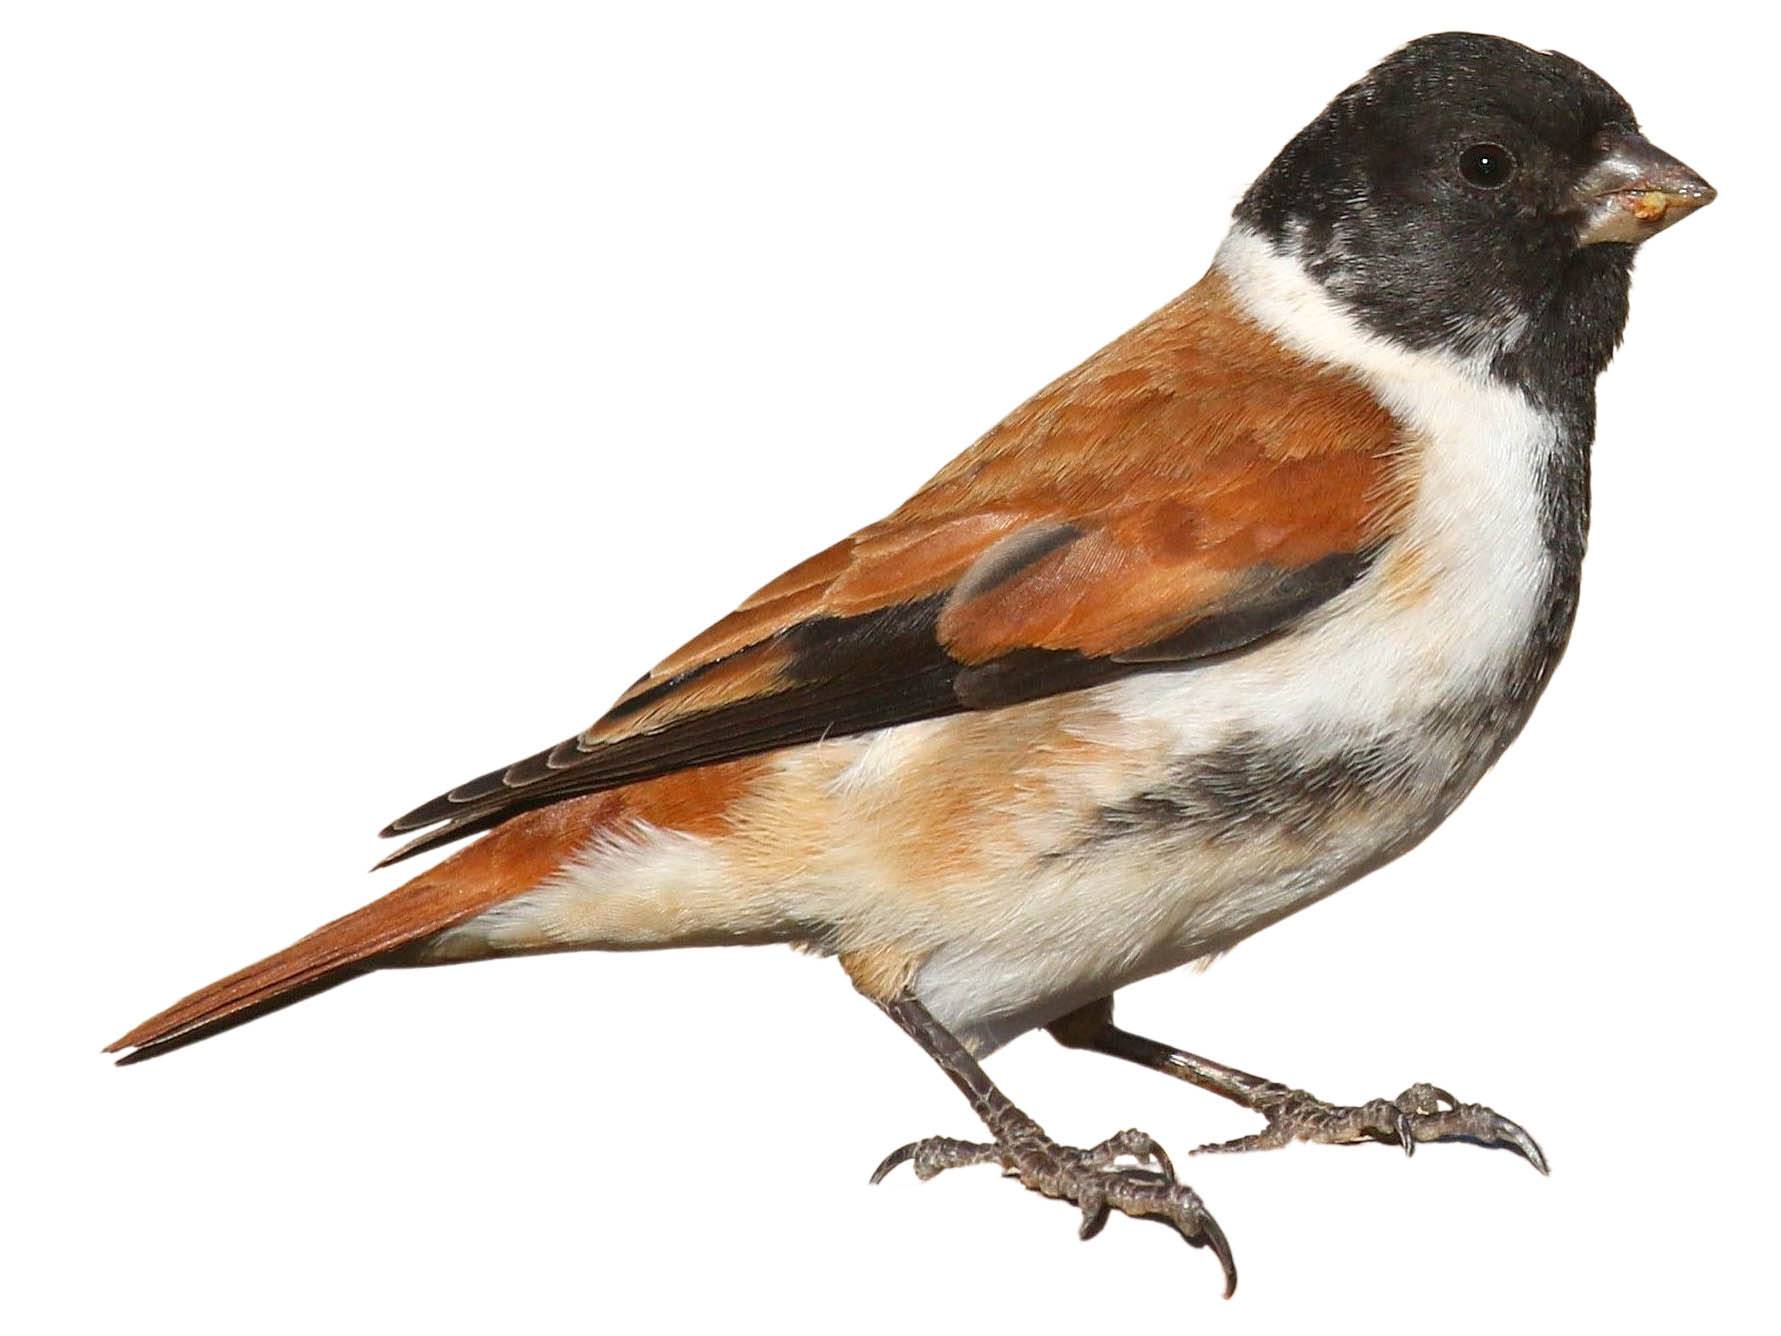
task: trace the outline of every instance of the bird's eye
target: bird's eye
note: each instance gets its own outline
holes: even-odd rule
[[[1508,183],[1515,173],[1516,163],[1512,154],[1503,146],[1492,143],[1480,143],[1466,149],[1460,154],[1459,167],[1462,177],[1472,185],[1490,189],[1498,188]]]

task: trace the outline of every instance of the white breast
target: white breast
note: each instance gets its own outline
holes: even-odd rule
[[[1491,378],[1483,359],[1468,362],[1444,353],[1409,351],[1366,332],[1297,263],[1248,230],[1237,227],[1222,246],[1216,261],[1245,312],[1300,355],[1359,377],[1402,423],[1420,454],[1419,484],[1394,549],[1415,561],[1414,572],[1382,566],[1332,610],[1317,632],[1284,646],[1280,656],[1259,656],[1250,673],[1231,674],[1231,697],[1270,698],[1286,712],[1305,693],[1309,709],[1376,718],[1395,710],[1414,711],[1499,669],[1523,647],[1550,590],[1551,568],[1542,519],[1542,483],[1558,439],[1555,423],[1521,392]],[[1290,656],[1304,660],[1302,670],[1281,661]]]

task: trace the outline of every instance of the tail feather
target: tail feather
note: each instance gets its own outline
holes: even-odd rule
[[[218,1033],[399,960],[401,949],[451,927],[534,887],[559,868],[618,803],[613,795],[594,795],[519,816],[380,899],[326,925],[283,950],[189,995],[106,1046],[106,1053],[135,1050],[119,1060],[120,1065],[145,1060]]]
[[[153,1038],[145,1037],[151,1027],[163,1019],[158,1016],[131,1034],[146,1032],[144,1038],[135,1041],[129,1035],[104,1049],[108,1053],[137,1044],[130,1052],[118,1058],[115,1065],[128,1066],[174,1051],[307,999],[373,970],[376,965],[362,964],[343,967],[305,984],[289,986],[283,991],[270,994],[257,1002],[246,1002],[217,1012],[186,1027],[164,1032]],[[202,994],[195,994],[186,1001],[196,1000]]]

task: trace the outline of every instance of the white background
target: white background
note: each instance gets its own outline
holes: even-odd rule
[[[4,1309],[10,1330],[344,1331],[933,1330],[1351,1330],[1750,1329],[1773,1265],[1775,813],[1775,155],[1769,41],[1712,8],[1492,5],[938,7],[46,4],[9,6],[0,40],[6,740]],[[1551,1153],[1553,1178],[1475,1148],[1301,1148],[1187,1166],[1234,1243],[1244,1284],[1222,1305],[1211,1258],[1128,1220],[1079,1245],[1071,1212],[976,1171],[867,1189],[867,1171],[901,1140],[979,1130],[949,1084],[826,963],[775,950],[551,958],[377,976],[143,1069],[113,1071],[96,1050],[149,1012],[397,883],[363,876],[383,821],[442,788],[578,730],[645,666],[787,565],[886,510],[1014,403],[1199,276],[1243,187],[1331,95],[1402,39],[1451,26],[1482,27],[1583,58],[1631,98],[1651,135],[1719,185],[1723,199],[1641,256],[1627,346],[1602,385],[1596,524],[1575,647],[1523,740],[1438,836],[1390,869],[1257,938],[1205,973],[1179,972],[1121,995],[1128,1025],[1335,1098],[1361,1100],[1428,1078],[1525,1120]],[[1256,1125],[1212,1096],[1033,1036],[996,1057],[991,1071],[1056,1133],[1078,1140],[1139,1124],[1179,1151]]]

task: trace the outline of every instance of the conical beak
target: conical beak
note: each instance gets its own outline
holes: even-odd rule
[[[1579,243],[1586,245],[1607,242],[1638,244],[1714,200],[1717,192],[1693,170],[1656,147],[1635,131],[1616,128],[1604,132],[1597,140],[1600,156],[1575,188],[1583,219],[1579,226]]]

